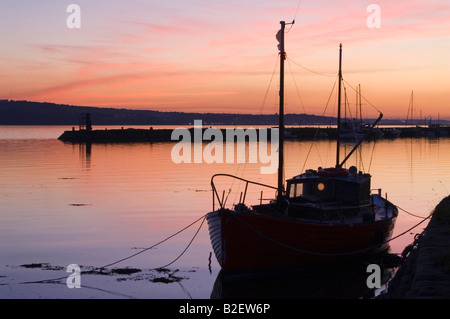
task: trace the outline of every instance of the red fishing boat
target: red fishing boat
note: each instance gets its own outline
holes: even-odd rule
[[[279,159],[277,187],[250,181],[235,176],[223,174],[214,175],[211,180],[213,195],[213,211],[206,215],[214,254],[223,270],[239,270],[300,265],[376,254],[388,249],[398,212],[397,207],[381,196],[381,190],[373,195],[371,185],[371,175],[359,172],[355,166],[345,169],[344,165],[353,152],[359,147],[364,139],[360,140],[344,160],[340,160],[340,134],[341,119],[340,112],[342,67],[342,44],[339,51],[338,123],[336,167],[322,168],[307,171],[286,181],[283,180],[284,97],[284,34],[286,23],[282,20],[280,33],[276,36],[279,41],[280,66]],[[215,183],[218,177],[236,179],[246,186],[239,203],[230,208],[225,208],[224,195],[220,196]],[[268,203],[263,203],[262,192],[260,202],[249,207],[245,202],[247,191],[250,186],[264,187],[274,192],[274,198]],[[372,126],[372,129],[382,119],[381,115]]]

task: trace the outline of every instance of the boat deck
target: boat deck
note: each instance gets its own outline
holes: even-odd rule
[[[281,216],[275,205],[260,205],[252,207],[255,212],[262,215],[272,214],[288,219],[313,223],[328,224],[345,224],[349,225],[367,223],[384,220],[396,216],[398,212],[396,207],[378,195],[371,195],[372,203],[362,206],[344,206],[338,202],[316,203],[290,203],[288,210],[288,214]]]

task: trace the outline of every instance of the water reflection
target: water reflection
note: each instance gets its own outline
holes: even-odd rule
[[[333,263],[278,269],[267,271],[241,272],[229,272],[221,270],[216,279],[211,295],[211,299],[330,299],[371,299],[385,291],[386,285],[396,271],[393,266],[385,264],[383,257],[370,260],[354,260],[345,262]],[[373,264],[380,265],[381,275],[380,279],[381,287],[377,288],[368,287],[367,281],[375,272],[369,271],[367,266]]]
[[[212,205],[210,179],[213,174],[226,173],[272,185],[276,182],[276,175],[260,175],[261,164],[191,163],[175,164],[171,158],[172,143],[94,144],[66,144],[56,139],[65,127],[34,127],[30,129],[19,127],[2,128],[0,139],[0,254],[2,260],[0,267],[38,262],[46,262],[56,265],[80,264],[101,265],[128,255],[138,247],[146,247],[181,229],[209,211]],[[409,212],[425,217],[445,197],[449,195],[450,137],[437,140],[423,139],[398,139],[394,141],[383,140],[363,144],[361,153],[356,154],[349,164],[357,164],[373,175],[373,188],[382,188],[393,202]],[[193,298],[218,297],[229,298],[246,296],[280,298],[320,298],[320,292],[324,298],[358,298],[372,292],[365,287],[367,262],[359,268],[353,264],[340,267],[333,265],[319,272],[301,269],[281,274],[262,274],[241,279],[220,274],[212,294],[218,266],[214,258],[212,262],[213,273],[198,271],[189,273],[190,280],[183,283],[190,291]],[[324,140],[311,146],[310,142],[291,141],[286,143],[286,177],[292,177],[308,168],[326,167],[335,162],[335,142]],[[158,250],[129,261],[129,266],[147,269],[165,264],[185,248],[193,233],[185,232]],[[207,257],[212,250],[208,232],[204,228],[194,242],[195,248],[188,251],[175,267],[189,270],[208,265]],[[391,242],[392,253],[399,253],[414,240],[415,233],[420,233],[424,224]],[[419,222],[418,218],[400,212],[393,235],[401,234]],[[151,297],[179,296],[179,285],[161,286],[152,291]],[[259,202],[260,193],[248,198],[248,202]],[[239,194],[229,196],[230,204],[239,201]],[[27,296],[36,296],[31,291]]]
[[[88,169],[91,167],[91,159],[92,147],[92,143],[88,142],[86,143],[80,143],[78,144],[79,150],[79,157],[81,162],[83,166],[84,167]]]

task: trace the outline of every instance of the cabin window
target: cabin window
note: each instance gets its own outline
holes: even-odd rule
[[[309,201],[329,201],[333,199],[333,186],[334,184],[329,181],[324,180],[312,179],[296,183],[288,183],[288,194],[290,198],[297,198],[302,197]]]
[[[291,184],[290,186],[289,193],[289,197],[292,198],[299,197],[303,195],[303,184],[301,183],[297,183],[295,184]]]

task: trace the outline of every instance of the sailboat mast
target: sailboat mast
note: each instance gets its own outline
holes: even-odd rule
[[[341,125],[341,90],[342,84],[341,86],[342,78],[342,44],[340,44],[339,55],[339,71],[338,98],[338,113],[337,134],[337,140],[336,161],[336,168],[340,168],[341,167],[340,162],[340,145]]]
[[[359,109],[360,123],[362,124],[363,121],[362,116],[362,97],[361,90],[361,86],[359,83]]]
[[[284,68],[285,54],[284,41],[285,25],[286,25],[285,21],[280,21],[281,29],[279,32],[279,37],[277,37],[279,41],[280,61],[280,80],[279,103],[279,144],[278,177],[278,189],[277,202],[282,204],[282,200],[284,193]]]

